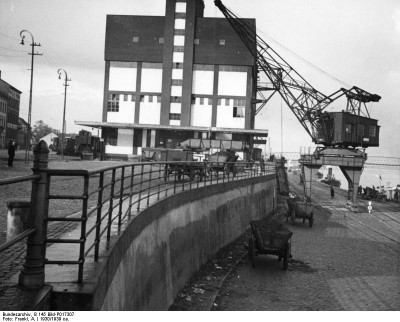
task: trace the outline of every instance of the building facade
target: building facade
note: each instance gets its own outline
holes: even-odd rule
[[[267,137],[267,130],[254,130],[254,113],[255,109],[257,69],[255,60],[225,18],[203,18],[204,6],[203,0],[166,0],[166,17],[148,16],[108,15],[106,24],[104,97],[102,122],[77,122],[77,124],[95,127],[101,127],[107,153],[120,154],[140,154],[143,147],[153,147],[176,148],[183,141],[193,138],[241,141],[244,147],[251,147],[253,138]],[[249,23],[255,27],[255,19],[244,19]]]
[[[11,140],[18,143],[18,124],[20,105],[20,99],[21,91],[20,91],[1,79],[1,71],[0,74],[0,148],[6,148],[9,141]]]

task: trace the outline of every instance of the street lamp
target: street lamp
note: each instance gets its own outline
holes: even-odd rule
[[[61,75],[63,71],[65,77],[63,86],[65,87],[64,100],[63,118],[62,127],[61,149],[61,158],[63,158],[64,149],[64,145],[65,131],[66,130],[65,126],[65,122],[66,104],[67,86],[69,86],[68,83],[69,82],[72,80],[68,78],[67,72],[63,69],[59,69],[58,71],[59,79],[61,79]]]
[[[24,41],[25,37],[24,33],[28,33],[31,37],[32,41],[30,47],[31,45],[32,49],[31,53],[28,54],[32,56],[31,59],[31,69],[30,90],[29,102],[28,123],[28,132],[26,145],[25,160],[25,164],[29,160],[29,156],[31,140],[31,122],[32,100],[32,96],[33,76],[34,56],[37,55],[42,55],[42,53],[34,52],[35,48],[35,46],[41,46],[41,44],[36,44],[34,41],[33,35],[27,30],[23,30],[20,32],[21,40],[21,45],[25,45]]]

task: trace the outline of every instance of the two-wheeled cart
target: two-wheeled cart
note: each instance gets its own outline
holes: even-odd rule
[[[167,182],[172,179],[183,180],[183,176],[188,176],[192,181],[197,176],[200,181],[205,177],[205,167],[204,162],[199,162],[194,160],[193,155],[193,151],[189,150],[170,149],[160,150],[159,160],[167,162],[164,169],[164,181]]]
[[[233,150],[226,150],[217,152],[207,157],[207,170],[208,174],[215,173],[217,176],[219,172],[223,172],[228,177],[232,172],[234,178],[238,171],[236,167],[236,161],[238,160],[238,156],[236,154]]]
[[[282,224],[269,218],[268,220],[263,220],[251,221],[250,223],[253,235],[249,239],[249,257],[252,263],[252,267],[255,268],[255,257],[261,255],[273,255],[278,256],[278,261],[283,260],[283,270],[287,270],[289,259],[291,256],[291,237],[293,233]]]
[[[310,229],[313,225],[314,220],[314,216],[313,213],[315,205],[308,201],[304,201],[298,200],[297,196],[296,198],[291,198],[287,199],[287,204],[289,209],[287,215],[286,220],[289,221],[294,225],[297,218],[302,219],[303,223],[304,224],[306,220],[308,220]]]

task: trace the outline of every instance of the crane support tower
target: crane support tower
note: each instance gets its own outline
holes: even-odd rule
[[[379,130],[378,121],[371,117],[366,103],[377,102],[382,98],[378,95],[370,93],[355,86],[349,89],[341,88],[330,95],[326,95],[316,89],[258,35],[254,25],[248,24],[223,5],[221,0],[215,0],[214,2],[251,53],[255,59],[258,77],[262,76],[266,80],[257,84],[257,94],[262,98],[253,101],[253,105],[261,104],[251,110],[257,115],[275,93],[279,93],[282,98],[318,147],[313,153],[301,151],[300,162],[303,168],[305,193],[306,200],[311,198],[311,186],[312,170],[319,168],[323,165],[331,165],[338,166],[344,174],[349,183],[349,196],[348,205],[353,212],[358,210],[356,194],[364,164],[367,158],[365,148],[372,146],[379,147]],[[346,97],[347,101],[346,109],[339,112],[326,112],[326,108],[341,97]]]

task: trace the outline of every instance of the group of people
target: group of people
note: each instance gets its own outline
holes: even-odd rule
[[[15,141],[14,143],[11,139],[8,144],[8,167],[12,167],[13,166],[13,162],[14,160],[16,147],[15,146]]]

